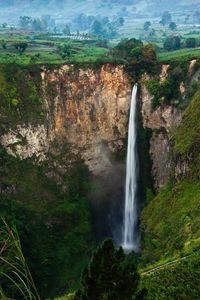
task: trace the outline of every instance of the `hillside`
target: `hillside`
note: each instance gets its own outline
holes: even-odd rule
[[[166,261],[176,257],[189,254],[196,251],[200,248],[200,242],[199,238],[200,234],[200,218],[199,209],[200,205],[199,164],[199,126],[200,104],[200,94],[198,90],[184,113],[182,121],[171,137],[174,145],[172,150],[172,154],[175,160],[171,179],[166,186],[158,194],[152,202],[143,210],[142,215],[143,244],[144,250],[142,255],[144,262]]]
[[[187,12],[188,9],[194,10],[199,8],[200,4],[198,0],[194,0],[190,1],[188,0],[182,1],[178,0],[174,1],[153,0],[143,1],[145,0],[119,1],[109,1],[101,0],[103,1],[80,0],[73,1],[65,0],[60,1],[50,0],[45,0],[41,1],[37,0],[29,1],[17,0],[4,1],[0,1],[0,5],[1,9],[0,16],[2,20],[16,21],[23,11],[23,15],[40,16],[43,14],[51,14],[59,20],[61,18],[71,18],[78,14],[84,13],[93,15],[100,14],[107,16],[113,16],[117,14],[125,5],[129,15],[137,13],[144,14],[148,16],[151,16],[155,14],[159,14],[166,10],[173,12],[173,10],[183,11]]]
[[[186,259],[180,260],[175,265],[165,266],[159,270],[153,272],[149,275],[143,275],[141,285],[142,286],[147,288],[147,293],[146,300],[151,300],[160,299],[164,300],[175,299],[189,300],[187,299],[197,300],[199,299],[200,291],[199,283],[200,269],[199,262],[200,256],[199,252],[191,256]]]

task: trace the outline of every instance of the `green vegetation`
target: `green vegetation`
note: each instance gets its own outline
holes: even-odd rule
[[[191,103],[184,113],[183,118],[183,120],[180,125],[177,129],[175,133],[175,151],[176,153],[181,155],[185,158],[192,154],[194,155],[198,155],[199,144],[200,124],[199,122],[200,118],[200,90],[198,90],[194,96],[192,101]]]
[[[145,207],[142,213],[142,228],[144,236],[143,244],[144,248],[142,256],[143,262],[152,262],[161,260],[166,260],[170,258],[188,254],[199,249],[200,245],[200,237],[199,198],[200,188],[199,179],[199,140],[200,94],[198,90],[185,112],[181,123],[178,127],[173,135],[174,145],[174,155],[177,161],[185,165],[185,178],[174,184],[171,182]]]
[[[169,28],[173,31],[177,29],[177,26],[175,22],[171,22],[169,25]]]
[[[115,46],[112,50],[112,56],[116,58],[117,59],[123,59],[127,71],[133,79],[138,76],[146,72],[153,74],[156,72],[157,68],[157,60],[156,53],[154,48],[152,44],[143,45],[143,43],[139,40],[132,38],[134,39],[124,39],[119,42],[117,46]]]
[[[150,146],[150,142],[152,135],[152,130],[148,128],[143,128],[142,124],[140,124],[138,130],[138,149],[140,165],[140,174],[142,174],[142,176],[140,176],[139,187],[140,203],[141,201],[142,206],[147,205],[149,201],[151,201],[154,197],[154,195],[153,180],[152,177],[148,175],[151,173],[152,166],[152,162],[150,156],[149,150]]]
[[[161,62],[180,61],[188,61],[196,58],[200,58],[200,49],[198,48],[194,49],[183,49],[175,51],[168,52],[164,52],[158,53],[158,60]]]
[[[0,105],[0,109],[2,116],[9,116],[9,119],[12,125],[17,124],[24,122],[40,123],[43,118],[43,111],[41,97],[41,87],[40,68],[34,67],[31,68],[19,67],[16,65],[0,65],[0,94],[1,100]],[[3,126],[1,123],[1,130]],[[6,130],[5,126],[3,130]]]
[[[11,229],[3,218],[1,218],[0,222],[0,276],[1,282],[0,293],[1,299],[7,299],[8,295],[13,298],[22,298],[26,300],[39,300],[40,298],[35,285],[31,274],[23,254],[21,245],[19,237],[16,228]]]
[[[186,47],[189,48],[195,48],[196,46],[196,39],[191,37],[192,38],[187,38],[186,41]]]
[[[100,58],[104,58],[109,53],[108,42],[104,40],[106,39],[90,37],[86,34],[79,35],[74,33],[69,36],[63,36],[59,34],[43,32],[39,33],[34,32],[15,31],[11,34],[9,30],[1,32],[1,27],[0,29],[0,63],[13,64],[13,63],[22,65],[49,64],[59,64],[75,62],[80,60],[80,57],[83,57],[83,60],[89,62],[94,62]],[[73,50],[70,54],[70,56],[62,56],[63,52],[59,50],[65,47],[69,47]],[[66,24],[63,30],[67,28]]]
[[[113,244],[112,240],[105,240],[102,245],[100,245],[94,253],[88,267],[84,271],[82,275],[81,284],[80,288],[75,294],[74,300],[79,300],[88,299],[93,300],[100,299],[110,300],[114,299],[119,300],[123,299],[126,300],[135,299],[142,300],[144,295],[144,290],[138,290],[138,286],[140,278],[137,271],[136,265],[134,261],[134,257],[130,256],[126,256],[120,247],[117,251]]]
[[[197,181],[191,180],[184,180],[174,186],[170,184],[157,195],[142,212],[142,229],[144,241],[143,242],[143,251],[142,256],[143,262],[148,263],[175,257],[187,254],[194,251],[200,247],[200,239],[199,241],[200,231],[199,204],[200,183]]]
[[[38,65],[43,64],[53,64],[57,65],[67,63],[102,63],[106,62],[121,63],[130,63],[135,65],[138,70],[151,72],[154,67],[156,60],[156,55],[154,47],[150,44],[144,45],[141,41],[134,39],[124,39],[115,47],[111,46],[109,42],[103,38],[88,40],[78,41],[68,38],[64,38],[54,37],[48,34],[43,34],[35,36],[19,36],[14,37],[2,36],[0,54],[0,64]],[[74,36],[75,38],[79,36]]]
[[[140,197],[146,200],[141,220],[142,236],[142,252],[140,260],[141,274],[145,270],[174,259],[189,256],[187,260],[181,260],[175,264],[142,276],[142,281],[138,274],[135,258],[124,254],[122,249],[115,249],[110,239],[97,248],[87,268],[88,261],[94,246],[93,229],[89,203],[87,195],[91,188],[90,174],[81,159],[60,173],[53,165],[62,164],[62,153],[57,157],[49,154],[49,160],[54,163],[42,162],[37,166],[34,159],[21,160],[7,154],[4,148],[0,146],[0,199],[1,213],[13,228],[17,226],[19,234],[5,227],[16,245],[2,252],[11,261],[10,270],[5,264],[0,267],[2,285],[0,295],[20,299],[21,294],[32,293],[26,298],[39,299],[38,293],[35,287],[34,281],[42,298],[51,298],[69,292],[71,294],[59,299],[95,299],[128,299],[187,299],[198,299],[200,292],[198,283],[200,272],[199,268],[200,228],[199,201],[200,185],[199,181],[200,171],[199,141],[200,129],[199,123],[200,115],[200,92],[195,82],[189,92],[189,96],[181,97],[180,86],[181,81],[191,84],[187,79],[189,60],[200,57],[200,50],[196,48],[199,44],[199,30],[192,33],[180,27],[168,12],[164,13],[161,20],[148,20],[144,19],[134,26],[127,10],[120,9],[115,19],[79,14],[69,25],[65,23],[58,33],[54,23],[50,16],[34,19],[25,16],[20,18],[20,31],[9,28],[5,23],[0,30],[0,133],[5,132],[19,124],[39,124],[44,122],[44,108],[42,104],[41,77],[42,64],[48,71],[52,65],[75,64],[75,69],[82,65],[92,64],[95,68],[106,62],[123,64],[134,82],[145,72],[155,76],[146,83],[149,91],[154,97],[152,109],[165,105],[172,105],[182,109],[189,105],[184,113],[182,122],[171,136],[170,142],[175,145],[173,155],[175,160],[183,164],[185,169],[185,177],[174,183],[173,175],[167,186],[154,197],[152,179],[149,175],[152,169],[149,151],[149,145],[152,132],[141,128],[138,136],[141,162]],[[159,62],[170,62],[168,78],[161,83],[159,76],[160,66]],[[47,93],[53,104],[56,92],[55,83],[50,82]],[[130,39],[116,40],[124,34],[125,26],[129,27]],[[17,279],[22,275],[26,286],[19,286]],[[15,260],[19,255],[23,263],[22,268]],[[119,158],[125,157],[123,151],[117,154]],[[3,223],[0,227],[1,233],[6,231]],[[13,270],[21,271],[15,278]],[[187,100],[196,93],[191,103]],[[80,283],[80,274],[85,267]],[[0,241],[6,241],[3,234]],[[155,46],[145,42],[153,42]],[[53,180],[54,176],[60,180]],[[76,27],[77,33],[73,33]],[[141,39],[131,38],[135,36]],[[13,280],[14,285],[9,284]]]
[[[94,20],[91,26],[91,28],[89,28],[90,32],[95,36],[99,36],[105,38],[114,38],[118,36],[118,27],[119,27],[123,26],[124,22],[124,20],[122,17],[117,19],[114,21],[113,22],[108,19],[110,18],[106,17],[102,18],[102,20],[99,20],[99,17],[93,17]]]
[[[1,189],[0,205],[1,207],[1,215],[7,218],[9,223],[17,226],[22,245],[23,252],[34,279],[35,283],[42,298],[52,296],[59,293],[63,288],[67,290],[73,287],[77,287],[78,280],[82,270],[88,261],[93,243],[92,224],[90,216],[90,207],[86,196],[90,186],[89,173],[82,163],[78,162],[62,176],[67,188],[65,192],[51,179],[44,175],[49,172],[48,165],[44,164],[37,166],[30,160],[21,160],[8,155],[5,150],[1,147],[0,156],[1,171],[0,169]]]
[[[146,300],[172,300],[177,299],[186,300],[190,299],[195,300],[199,300],[200,290],[199,280],[200,276],[200,267],[199,263],[200,259],[200,255],[199,252],[185,260],[179,262],[172,266],[167,266],[164,268],[149,275],[142,276],[141,286],[146,288],[147,292]]]
[[[168,51],[177,50],[181,48],[181,40],[179,36],[169,36],[169,38],[168,36],[164,42],[164,49]]]
[[[167,79],[165,79],[162,83],[158,78],[150,80],[146,82],[146,85],[149,91],[154,97],[152,103],[152,109],[156,109],[158,106],[162,106],[164,104],[177,106],[181,104],[182,99],[180,90],[180,86],[181,82],[186,80],[187,78],[185,74],[187,74],[188,67],[188,63],[184,61],[182,62],[177,62],[171,63],[169,70]]]
[[[68,36],[63,36],[54,32],[50,33],[41,31],[40,33],[36,32],[27,33],[22,31],[13,31],[11,34],[9,30],[0,32],[0,63],[12,64],[14,63],[22,65],[33,64],[55,64],[89,62],[94,63],[99,60],[107,62],[111,62],[116,59],[111,55],[109,50],[116,46],[119,42],[119,39],[111,40],[104,42],[111,35],[116,36],[115,25],[112,25],[106,18],[101,21],[96,20],[92,28],[96,33],[97,29],[101,32],[96,37],[88,35],[88,33],[72,33]],[[141,30],[141,36],[135,35],[138,38],[145,41],[145,43],[152,43],[157,50],[159,60],[162,61],[178,60],[182,59],[187,60],[200,56],[200,52],[199,48],[194,48],[199,46],[198,35],[185,35],[181,36],[177,35],[172,36],[170,32],[166,34],[162,33],[162,36],[157,36],[152,24],[149,20],[140,26],[142,26]],[[70,28],[66,23],[64,29],[63,27],[64,34],[70,33]],[[84,27],[89,21],[84,21],[84,17],[81,15],[79,22],[83,22],[82,26]],[[71,49],[70,53],[61,50],[67,47]],[[119,18],[114,23],[121,23],[123,19]],[[117,57],[120,62],[122,57]],[[109,30],[105,30],[105,26],[109,28]],[[100,25],[102,21],[104,25]],[[147,34],[148,38],[144,38]]]
[[[140,271],[141,277],[137,273],[135,257],[129,256],[125,257],[122,250],[114,250],[114,248],[111,241],[105,241],[102,245],[98,247],[93,256],[88,267],[83,273],[81,283],[81,288],[76,293],[67,295],[57,299],[58,300],[71,300],[88,299],[92,300],[101,299],[106,299],[110,300],[115,299],[143,299],[150,300],[159,299],[157,300],[180,299],[184,300],[191,299],[199,299],[200,289],[199,284],[200,268],[199,263],[200,255],[199,251],[195,252],[189,256],[183,257],[171,265],[163,265],[161,269],[155,270],[148,274],[141,270]],[[155,268],[158,265],[153,265],[151,269]]]

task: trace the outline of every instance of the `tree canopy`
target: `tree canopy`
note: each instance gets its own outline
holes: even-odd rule
[[[104,241],[102,245],[100,245],[94,253],[90,262],[87,268],[83,271],[81,282],[81,288],[77,291],[74,300],[81,300],[85,299],[90,300],[114,300],[112,299],[119,300],[143,299],[143,295],[146,294],[144,290],[139,292],[138,289],[139,280],[140,278],[137,269],[134,257],[130,256],[126,256],[122,248],[117,249],[115,248],[111,239],[109,239]]]
[[[114,57],[123,59],[127,65],[127,69],[133,74],[140,74],[146,71],[151,72],[152,72],[157,62],[157,58],[155,50],[153,45],[149,44],[145,45],[143,45],[142,41],[133,38],[131,39],[125,39],[121,40],[117,46],[112,50],[112,53]]]
[[[177,50],[181,48],[181,38],[178,36],[169,36],[169,38],[168,36],[164,42],[164,49],[168,51]]]

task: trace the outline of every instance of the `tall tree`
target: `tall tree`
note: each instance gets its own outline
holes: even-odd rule
[[[186,38],[186,43],[185,43],[187,48],[195,48],[197,43],[196,44],[196,39],[194,38],[188,38],[187,40]]]
[[[169,38],[168,36],[164,42],[164,49],[168,51],[177,50],[181,48],[181,38],[178,36],[169,36]]]
[[[145,290],[138,292],[139,277],[136,265],[131,256],[126,256],[122,248],[116,249],[113,244],[112,240],[108,239],[100,246],[97,249],[94,253],[92,258],[88,266],[83,273],[81,283],[81,288],[77,291],[74,300],[95,300],[99,299],[110,300],[120,300],[143,299],[145,292]]]

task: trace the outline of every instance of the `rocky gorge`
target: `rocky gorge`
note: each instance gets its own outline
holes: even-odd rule
[[[95,69],[90,66],[84,69],[78,68],[72,65],[65,65],[61,67],[53,69],[49,69],[44,67],[40,68],[40,91],[42,118],[37,122],[34,118],[33,122],[29,121],[23,121],[23,115],[20,116],[19,123],[9,128],[9,114],[4,116],[1,112],[1,118],[7,119],[8,125],[1,136],[0,141],[10,155],[18,156],[22,159],[33,158],[39,163],[49,159],[48,155],[51,153],[57,155],[63,147],[67,147],[67,153],[64,154],[66,162],[57,167],[64,168],[79,156],[85,163],[94,176],[102,176],[108,172],[112,167],[112,155],[121,151],[125,146],[125,140],[127,132],[128,116],[132,86],[123,66],[115,66],[107,64]],[[168,169],[170,169],[170,160],[168,156],[169,150],[169,132],[179,124],[181,120],[181,111],[174,107],[169,105],[160,106],[156,110],[152,110],[152,101],[153,97],[148,90],[146,83],[150,78],[149,75],[143,75],[140,81],[139,110],[141,114],[142,126],[152,130],[152,136],[150,140],[150,148],[149,150],[152,161],[152,174],[154,178],[155,188],[160,188],[165,184],[169,175]],[[161,82],[167,78],[167,68],[164,64],[160,77]],[[164,175],[162,171],[163,167],[157,162],[162,162],[166,167]],[[19,108],[12,107],[16,114],[20,113]],[[28,80],[34,80],[34,78],[29,77]]]
[[[26,245],[31,267],[34,273],[35,267],[44,269],[46,281],[43,285],[50,286],[53,277],[56,286],[63,287],[65,278],[70,282],[68,288],[73,287],[82,268],[91,252],[92,245],[108,236],[112,236],[117,243],[122,221],[122,213],[124,202],[125,161],[130,103],[133,82],[139,82],[138,105],[138,125],[139,153],[141,165],[140,178],[147,176],[147,180],[141,180],[141,207],[148,204],[148,190],[155,194],[164,188],[171,177],[177,182],[187,174],[188,160],[175,153],[173,135],[181,123],[184,115],[181,104],[186,102],[192,80],[198,80],[196,62],[192,61],[184,70],[187,74],[183,82],[179,66],[161,65],[158,74],[144,74],[132,79],[124,66],[111,64],[81,66],[77,65],[18,67],[0,66],[0,151],[1,173],[0,199],[5,213],[15,218],[24,237],[22,244]],[[176,98],[167,102],[160,91],[165,83],[172,77],[171,72],[175,78],[177,90],[172,91]],[[35,240],[28,237],[33,234],[43,237],[42,248]],[[37,272],[36,281],[44,277],[44,273]],[[149,88],[149,84],[156,86],[155,93]],[[148,245],[144,243],[145,252],[149,252]],[[35,248],[39,254],[35,261]],[[50,272],[51,268],[55,269],[55,275]],[[177,72],[180,79],[176,79]],[[159,94],[158,100],[155,94]],[[56,239],[56,250],[54,243]],[[43,292],[46,288],[42,287]]]

